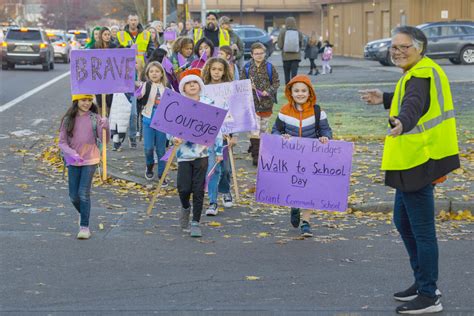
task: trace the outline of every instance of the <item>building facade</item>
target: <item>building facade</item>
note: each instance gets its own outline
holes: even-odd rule
[[[242,24],[251,24],[267,30],[284,26],[285,17],[292,16],[296,18],[299,29],[309,36],[313,30],[320,36],[334,44],[336,54],[345,56],[362,57],[365,44],[372,40],[390,37],[390,33],[393,28],[400,25],[416,25],[428,22],[433,22],[447,20],[474,20],[474,0],[242,0],[243,6],[243,19]],[[235,23],[239,23],[240,17],[240,0],[206,0],[207,10],[213,10],[233,18]],[[201,0],[188,0],[189,7],[193,16],[199,16],[201,8]]]

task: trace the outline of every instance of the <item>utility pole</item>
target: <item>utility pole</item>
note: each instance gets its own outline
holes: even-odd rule
[[[201,23],[202,23],[204,27],[206,23],[206,0],[201,0]]]
[[[163,0],[163,29],[165,30],[167,26],[167,0]]]
[[[240,0],[240,19],[239,24],[242,25],[243,23],[243,0]]]
[[[151,16],[152,16],[152,12],[150,11],[152,11],[151,0],[147,0],[147,22],[150,23],[152,19]]]

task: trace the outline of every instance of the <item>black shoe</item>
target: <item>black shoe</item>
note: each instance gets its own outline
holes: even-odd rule
[[[137,148],[137,144],[136,139],[129,139],[129,144],[131,149],[135,149]]]
[[[162,188],[167,188],[169,185],[168,181],[165,179],[164,179],[162,184],[161,187]]]
[[[148,180],[152,180],[154,176],[154,174],[153,170],[154,164],[151,164],[146,166],[145,178]]]
[[[393,295],[394,299],[398,301],[407,302],[412,300],[417,297],[418,293],[418,291],[417,293],[418,288],[416,284],[414,284],[407,289],[403,291],[398,292]]]
[[[294,228],[298,228],[300,223],[300,209],[298,208],[291,208],[291,214],[290,221],[292,225]]]
[[[321,73],[317,70],[314,74],[314,76],[316,76],[320,74]]]
[[[313,70],[310,70],[308,73],[308,75],[313,75]]]
[[[333,68],[330,68],[330,69],[329,73],[332,74],[333,70]]]
[[[433,298],[421,295],[419,295],[414,299],[401,305],[396,308],[396,312],[402,314],[417,314],[434,313],[442,311],[443,309],[439,296],[436,296]]]

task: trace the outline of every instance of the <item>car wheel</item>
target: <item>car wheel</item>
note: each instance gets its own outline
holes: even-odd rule
[[[379,60],[379,63],[384,66],[389,66],[389,64],[385,61],[387,60]]]
[[[461,61],[457,58],[449,58],[449,61],[453,64],[457,65],[461,64]]]
[[[8,70],[9,68],[7,64],[2,64],[2,70]]]
[[[9,69],[14,69],[15,68],[15,64],[13,63],[7,63],[8,70]]]
[[[51,61],[49,66],[52,71],[54,68],[54,61]]]
[[[64,56],[63,60],[65,64],[69,64],[70,60],[67,54],[66,56]]]
[[[42,64],[42,70],[45,71],[49,71],[50,69],[50,64],[48,63],[44,64]]]
[[[461,50],[460,57],[461,58],[459,58],[462,64],[469,65],[474,64],[474,46],[467,46]]]

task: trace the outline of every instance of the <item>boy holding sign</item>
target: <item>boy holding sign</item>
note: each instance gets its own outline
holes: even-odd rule
[[[272,130],[272,134],[277,134],[287,138],[292,137],[318,138],[321,143],[326,144],[332,137],[332,131],[329,125],[326,113],[316,104],[316,95],[309,77],[304,75],[297,75],[286,85],[285,94],[289,102],[281,108]],[[312,237],[309,221],[311,212],[310,210],[305,210],[302,213],[301,235],[305,237]],[[296,229],[300,224],[300,208],[291,208],[291,223]]]
[[[190,235],[193,237],[201,237],[202,233],[199,226],[204,200],[204,190],[206,175],[208,167],[208,147],[188,141],[184,142],[181,138],[173,137],[174,146],[179,146],[177,153],[178,166],[177,183],[178,191],[182,206],[180,221],[181,226],[184,230],[188,226],[191,209],[190,200],[191,192],[193,195],[193,210]],[[192,69],[183,71],[179,85],[179,90],[181,94],[191,99],[212,105],[213,101],[201,94],[204,90],[204,84],[201,78],[199,69]],[[221,162],[223,159],[223,144],[222,135],[219,134],[216,139],[213,150],[215,153],[215,161],[209,162],[212,164]]]

